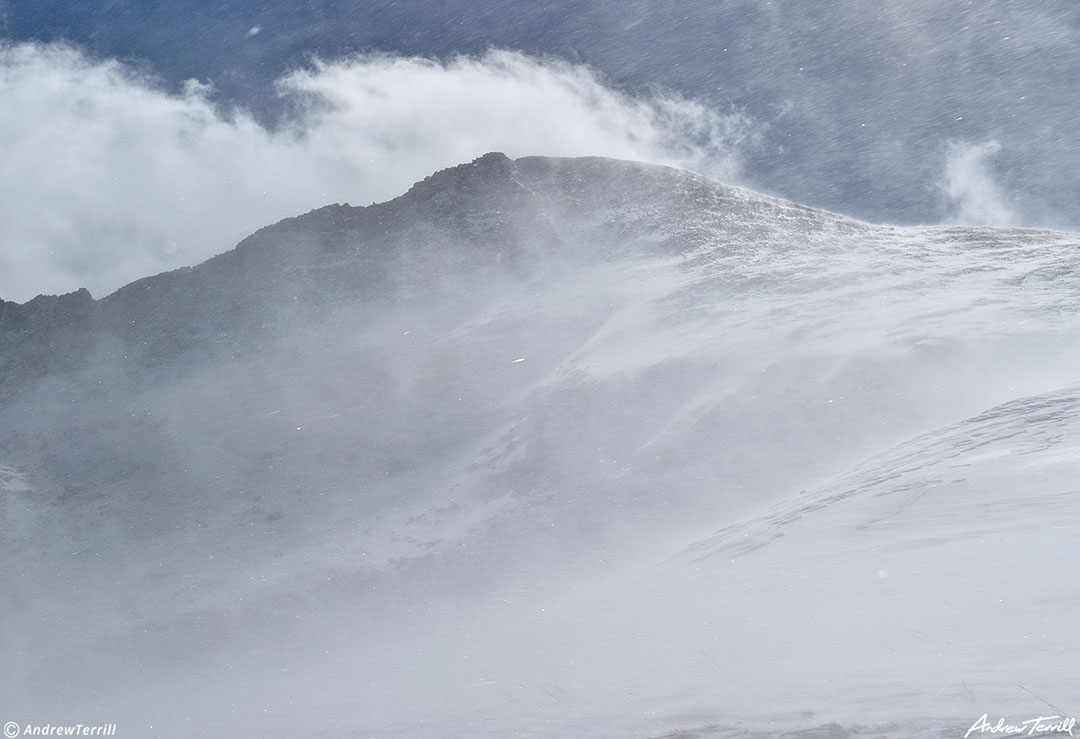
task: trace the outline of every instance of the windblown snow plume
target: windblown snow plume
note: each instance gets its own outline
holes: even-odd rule
[[[330,202],[366,203],[391,197],[429,173],[497,148],[512,154],[603,155],[677,165],[730,181],[738,177],[740,143],[752,133],[748,119],[735,112],[725,114],[671,95],[639,100],[612,89],[589,68],[502,51],[444,61],[376,55],[316,62],[281,79],[277,89],[294,105],[290,123],[269,131],[242,110],[219,110],[212,102],[212,89],[193,81],[177,94],[163,91],[154,80],[119,62],[90,59],[71,47],[24,45],[0,48],[0,91],[7,113],[0,117],[0,243],[0,298],[23,301],[39,293],[58,293],[86,287],[99,297],[132,280],[169,268],[194,264],[223,251],[260,225]]]
[[[948,147],[944,177],[941,187],[952,206],[954,222],[967,225],[1000,226],[1014,225],[1017,220],[1016,214],[1008,204],[995,179],[992,169],[992,160],[1001,149],[1001,145],[994,139],[981,143],[953,142]]]

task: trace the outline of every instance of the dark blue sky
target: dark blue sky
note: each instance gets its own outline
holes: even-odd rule
[[[271,130],[289,121],[296,98],[280,96],[274,82],[291,70],[310,67],[313,56],[333,61],[352,54],[378,52],[443,59],[500,47],[596,69],[608,87],[635,97],[676,94],[724,113],[738,113],[752,123],[754,134],[740,143],[740,184],[868,220],[899,223],[970,222],[1080,228],[1080,164],[1075,113],[1080,107],[1080,11],[1072,1],[1040,2],[913,0],[881,7],[858,0],[667,2],[572,0],[527,3],[505,0],[454,0],[442,3],[329,0],[278,2],[165,3],[154,0],[104,0],[100,2],[0,1],[7,43],[65,41],[96,60],[113,59],[155,77],[163,88],[175,94],[189,78],[213,85],[209,96],[223,112],[240,105]]]

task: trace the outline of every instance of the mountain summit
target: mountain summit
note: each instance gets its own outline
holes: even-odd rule
[[[559,159],[491,154],[428,177],[395,200],[366,207],[331,205],[262,229],[206,263],[140,280],[96,301],[86,291],[0,306],[0,615],[2,619],[0,713],[114,722],[143,735],[252,735],[430,733],[489,736],[712,735],[748,730],[856,735],[860,724],[926,734],[970,726],[990,705],[1017,720],[1043,712],[1016,684],[1047,695],[1077,678],[1048,656],[1080,648],[1069,618],[1077,603],[1066,587],[1078,460],[1076,296],[1080,293],[1076,235],[1042,231],[874,226],[722,184],[682,170],[602,158]]]
[[[855,226],[835,217],[743,192],[679,170],[605,159],[560,160],[534,157],[516,160],[494,153],[432,175],[395,200],[367,207],[332,205],[260,230],[233,249],[198,266],[141,279],[94,303],[85,289],[67,296],[42,296],[26,304],[0,303],[0,334],[7,348],[0,362],[0,379],[9,390],[44,376],[93,364],[106,357],[119,358],[137,372],[192,352],[249,347],[277,329],[284,317],[310,317],[337,306],[368,300],[392,300],[443,285],[449,294],[457,291],[459,277],[489,267],[523,276],[539,265],[601,260],[651,243],[657,255],[704,248],[711,244],[740,244],[758,232],[756,242],[778,241],[795,221],[810,230]]]

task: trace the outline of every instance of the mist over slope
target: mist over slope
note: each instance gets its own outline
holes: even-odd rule
[[[720,726],[809,731],[827,722],[966,727],[985,711],[1027,708],[1014,686],[1022,679],[1038,692],[1076,685],[1046,658],[1080,646],[1063,624],[1076,596],[1058,589],[1075,555],[1066,514],[1075,491],[1078,242],[1074,235],[1047,231],[876,227],[662,167],[604,159],[516,158],[492,154],[428,177],[396,200],[367,207],[332,205],[260,230],[210,262],[138,281],[96,301],[87,292],[0,305],[0,570],[3,583],[0,710],[21,721],[117,723],[132,735],[424,735],[434,724],[449,735],[583,736]],[[1021,589],[1040,609],[1041,628],[1019,635],[1026,611],[1016,605],[1002,618],[967,609],[962,586],[977,577],[980,599]],[[1008,677],[994,663],[1004,649],[1011,657]]]

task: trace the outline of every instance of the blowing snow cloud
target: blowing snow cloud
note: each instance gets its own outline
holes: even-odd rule
[[[950,144],[947,152],[944,179],[940,186],[952,206],[956,222],[968,225],[1003,226],[1015,225],[1017,221],[1016,214],[1008,204],[995,179],[991,165],[992,159],[1001,149],[1000,143],[994,139],[982,143],[954,142]]]
[[[737,112],[722,113],[681,97],[632,98],[611,88],[590,68],[503,51],[442,61],[378,55],[319,62],[279,79],[278,90],[293,110],[289,122],[270,130],[243,110],[222,111],[211,102],[209,88],[192,80],[176,95],[165,91],[152,79],[116,61],[92,59],[70,46],[24,44],[0,49],[0,88],[8,113],[0,118],[0,155],[7,164],[0,179],[0,298],[23,301],[39,293],[67,292],[86,285],[98,297],[138,277],[198,262],[229,248],[255,228],[330,202],[366,203],[391,198],[431,172],[497,149],[512,155],[600,155],[677,165],[729,181],[738,177],[740,146],[754,135],[750,120]]]

